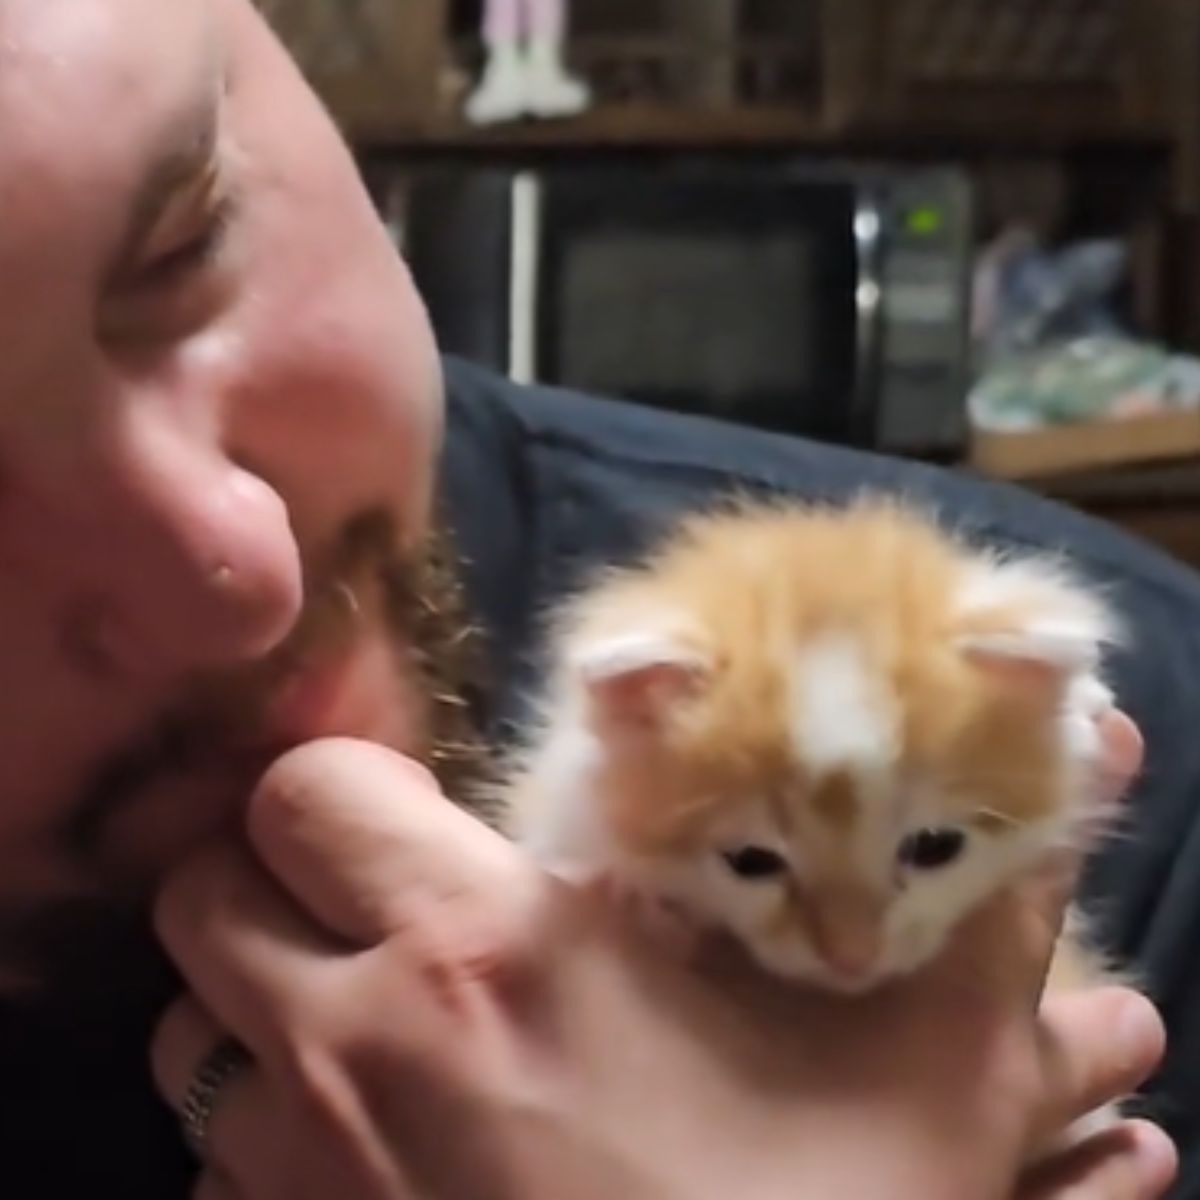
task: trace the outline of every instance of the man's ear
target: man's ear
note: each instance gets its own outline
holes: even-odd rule
[[[643,630],[599,635],[585,639],[570,655],[570,665],[588,694],[595,715],[606,724],[629,730],[651,731],[662,726],[678,704],[698,694],[711,676],[711,657],[676,632],[650,627]]]

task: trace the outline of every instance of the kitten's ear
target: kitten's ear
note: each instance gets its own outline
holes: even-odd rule
[[[571,666],[587,691],[599,715],[624,727],[646,729],[656,727],[677,703],[696,694],[709,678],[711,663],[709,656],[678,634],[665,630],[648,630],[596,636],[576,647],[570,658]]]
[[[1052,565],[1037,562],[987,563],[968,579],[959,598],[956,645],[968,657],[983,668],[1024,679],[1057,683],[1098,670],[1105,646],[1118,640],[1118,624],[1109,609],[1082,584],[1068,578]]]

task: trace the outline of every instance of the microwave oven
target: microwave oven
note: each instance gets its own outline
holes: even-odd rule
[[[389,217],[444,350],[495,367],[517,380],[546,383],[893,454],[953,455],[964,439],[968,360],[972,203],[968,178],[949,166],[893,169],[858,165],[728,162],[605,165],[594,161],[582,166],[430,166],[412,171],[390,192]]]

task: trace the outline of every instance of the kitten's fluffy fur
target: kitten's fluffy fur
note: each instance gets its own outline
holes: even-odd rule
[[[919,513],[887,500],[866,500],[842,510],[748,504],[689,518],[642,564],[609,573],[559,612],[553,642],[558,655],[541,718],[505,790],[511,831],[553,870],[614,879],[620,887],[680,906],[694,919],[732,931],[765,967],[782,975],[840,991],[861,991],[927,962],[969,911],[1055,848],[1077,843],[1099,815],[1095,775],[1101,750],[1093,716],[1112,700],[1099,675],[1102,647],[1116,632],[1112,616],[1096,595],[1048,558],[1002,559],[962,544]],[[1074,937],[1064,936],[1054,976],[1066,986],[1094,977],[1099,970]]]

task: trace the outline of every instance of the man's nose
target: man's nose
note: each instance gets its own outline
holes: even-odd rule
[[[69,557],[73,596],[65,618],[93,658],[125,674],[152,675],[233,664],[264,653],[284,637],[299,612],[303,590],[300,558],[283,500],[262,478],[242,466],[211,437],[151,409],[130,414],[84,448],[73,471],[40,481],[43,497],[59,519],[50,523],[64,543],[49,550]]]

